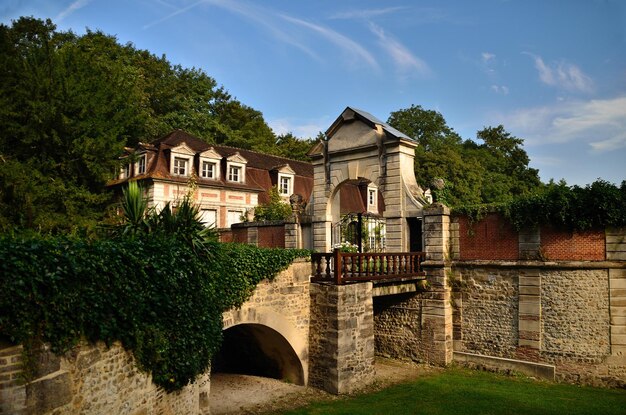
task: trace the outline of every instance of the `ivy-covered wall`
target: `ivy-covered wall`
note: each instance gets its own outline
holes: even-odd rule
[[[31,364],[43,344],[49,345],[53,353],[61,354],[85,339],[93,343],[100,341],[111,344],[117,340],[134,355],[139,369],[151,373],[153,382],[169,391],[180,389],[207,370],[213,353],[219,347],[222,333],[222,312],[240,306],[251,294],[259,281],[269,278],[288,266],[294,258],[308,255],[308,251],[263,249],[245,245],[212,243],[201,255],[188,245],[178,239],[147,235],[143,238],[89,241],[65,238],[0,238],[0,336],[11,342],[23,344],[26,350],[25,376],[36,369]]]

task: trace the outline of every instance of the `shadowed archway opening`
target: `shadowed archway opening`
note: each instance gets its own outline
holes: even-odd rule
[[[221,349],[213,358],[212,373],[232,373],[266,377],[287,381],[299,385],[304,385],[304,374],[300,360],[287,340],[278,332],[266,326],[259,324],[241,324],[226,329],[223,333],[224,337]]]

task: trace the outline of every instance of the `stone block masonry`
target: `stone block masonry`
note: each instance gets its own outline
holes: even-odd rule
[[[194,383],[175,393],[168,393],[153,384],[149,375],[138,371],[133,357],[116,342],[110,348],[101,343],[94,345],[81,344],[59,359],[48,352],[43,353],[42,359],[48,361],[37,378],[27,383],[20,380],[21,346],[12,346],[0,348],[0,380],[7,372],[10,376],[10,382],[0,382],[0,415],[31,415],[112,414],[128,415],[143,414],[209,414],[208,402],[205,398],[201,403],[201,396],[208,396],[209,382],[208,375],[202,376]]]
[[[366,386],[374,380],[374,335],[372,282],[346,285],[311,284],[311,321],[309,342],[310,360],[309,384],[335,394],[350,393]]]

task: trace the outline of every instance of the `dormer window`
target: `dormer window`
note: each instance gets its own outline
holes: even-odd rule
[[[201,172],[201,176],[204,178],[211,179],[215,179],[216,163],[207,161],[202,161]]]
[[[219,179],[220,173],[219,167],[222,156],[218,153],[212,147],[207,150],[203,151],[199,156],[199,167],[200,177],[204,179],[216,180]]]
[[[245,172],[247,160],[244,158],[237,152],[226,159],[226,177],[228,181],[232,182],[241,183],[245,183]]]
[[[188,159],[184,158],[176,157],[174,159],[174,164],[173,171],[175,175],[179,175],[183,176],[187,175],[188,169]]]
[[[272,171],[275,171],[277,175],[277,185],[279,194],[283,197],[289,197],[294,193],[294,189],[295,171],[287,164],[275,167]]]
[[[184,143],[183,143],[171,149],[170,168],[170,174],[180,176],[190,176],[192,172],[192,164],[195,152]]]
[[[119,179],[126,179],[130,177],[130,164],[126,164],[122,166],[120,170]]]
[[[145,174],[146,172],[147,159],[146,154],[141,154],[143,155],[140,155],[137,161],[136,168],[136,174],[138,175]]]
[[[288,196],[292,193],[290,191],[292,188],[292,178],[287,176],[281,176],[280,179],[279,188],[279,192],[281,195]]]
[[[240,182],[241,176],[241,167],[232,165],[230,167],[229,165],[228,176],[228,180],[231,181],[236,182]]]

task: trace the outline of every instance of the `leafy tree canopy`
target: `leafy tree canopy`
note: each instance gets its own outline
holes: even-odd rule
[[[98,31],[88,31],[83,35],[58,31],[52,21],[23,17],[8,25],[0,25],[0,177],[0,230],[33,229],[45,232],[70,232],[93,226],[104,211],[110,196],[104,189],[105,183],[117,169],[118,157],[125,147],[157,138],[175,129],[182,129],[210,142],[292,157],[302,157],[309,142],[275,137],[260,112],[237,101],[212,78],[198,68],[187,69],[128,44],[122,45],[113,37]]]
[[[514,196],[527,194],[542,186],[537,170],[529,167],[529,158],[523,147],[523,140],[508,133],[502,125],[495,127],[487,127],[477,132],[477,138],[482,144],[472,140],[463,140],[446,122],[443,116],[437,111],[424,109],[417,104],[410,107],[392,112],[388,120],[389,124],[415,139],[419,144],[415,154],[415,172],[418,183],[425,188],[430,187],[434,178],[442,178],[446,181],[445,202],[453,206],[511,201]]]

